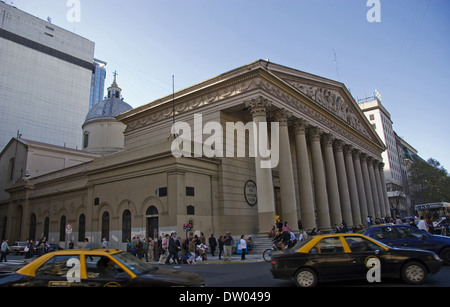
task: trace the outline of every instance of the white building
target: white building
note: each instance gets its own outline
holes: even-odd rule
[[[82,134],[80,128],[84,122],[87,113],[89,109],[90,89],[93,65],[95,43],[0,1],[0,148],[4,148],[11,139],[20,135],[24,138],[64,147],[77,148],[82,149]]]
[[[375,97],[369,97],[365,102],[359,103],[359,106],[385,145],[387,150],[382,153],[382,160],[384,164],[384,172],[389,200],[391,208],[404,210],[401,199],[404,198],[404,191],[403,186],[404,182],[402,174],[402,164],[400,160],[397,145],[396,136],[394,131],[390,113],[386,110],[379,99]]]

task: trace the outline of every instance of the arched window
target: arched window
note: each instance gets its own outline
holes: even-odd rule
[[[66,234],[65,233],[66,221],[66,217],[64,216],[62,216],[60,220],[60,236],[59,240],[61,241],[65,241]]]
[[[158,209],[154,206],[150,206],[146,211],[146,215],[148,216],[153,215],[158,215]]]
[[[84,214],[81,214],[79,218],[78,231],[78,241],[81,242],[83,241],[86,236],[85,233],[86,222],[86,218]]]
[[[36,215],[33,213],[30,218],[30,223],[28,239],[35,240],[36,240]]]
[[[108,212],[106,210],[102,215],[102,220],[101,237],[102,237],[101,239],[102,241],[105,237],[108,242],[109,240],[109,230],[110,216]]]
[[[125,210],[122,215],[122,241],[123,243],[127,242],[127,238],[131,240],[131,213],[129,210]]]

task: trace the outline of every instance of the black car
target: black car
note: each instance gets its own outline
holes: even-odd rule
[[[291,280],[293,279],[296,285],[302,287],[311,287],[322,281],[336,281],[358,279],[365,279],[369,282],[378,282],[386,278],[402,278],[406,283],[415,284],[421,284],[425,282],[428,274],[438,273],[442,265],[442,260],[434,252],[416,249],[391,248],[377,241],[360,234],[341,233],[328,235],[314,236],[307,241],[303,241],[287,251],[273,255],[271,272],[274,278]]]
[[[359,232],[383,243],[390,246],[401,247],[406,247],[423,249],[432,251],[439,255],[444,262],[445,265],[450,265],[450,237],[430,234],[415,227],[407,225],[381,224],[383,225],[375,225],[366,229],[364,229]]]

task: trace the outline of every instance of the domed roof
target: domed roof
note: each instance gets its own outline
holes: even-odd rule
[[[129,110],[133,109],[130,105],[123,101],[123,99],[121,96],[121,89],[118,87],[115,76],[113,83],[108,89],[108,97],[105,99],[95,104],[88,113],[86,117],[85,124],[89,122],[100,120],[115,120],[115,117]]]
[[[104,120],[115,119],[115,117],[129,110],[134,109],[131,106],[122,100],[123,99],[113,98],[108,98],[95,104],[88,113],[86,117],[85,123],[96,120]]]

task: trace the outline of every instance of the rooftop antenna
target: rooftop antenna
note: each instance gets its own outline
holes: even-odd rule
[[[337,63],[337,59],[336,54],[334,49],[331,50],[333,50],[334,58],[334,64],[336,65],[336,69],[338,81],[340,81],[339,72]]]
[[[174,95],[174,75],[172,75],[172,126],[171,133],[169,137],[169,139],[174,139],[178,137],[178,136],[175,132],[175,112]]]

